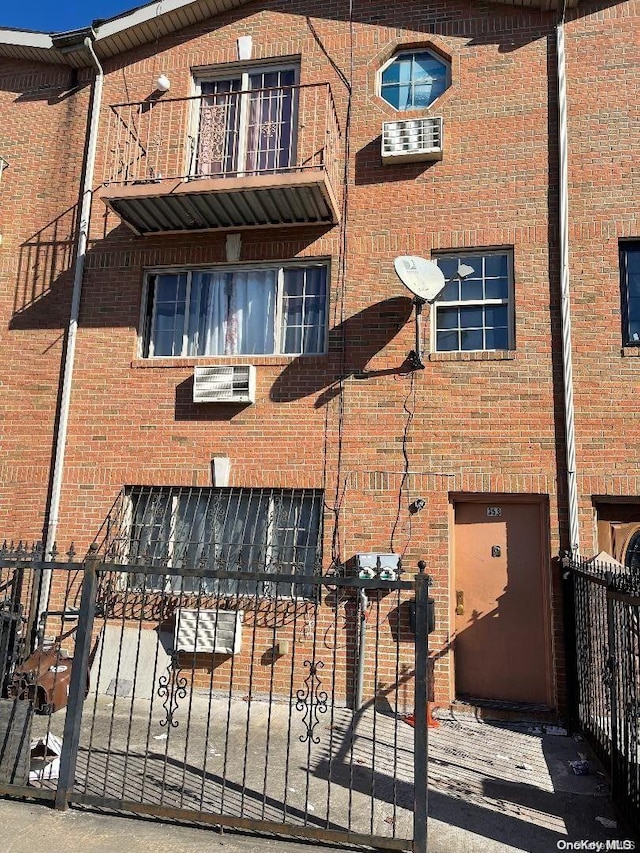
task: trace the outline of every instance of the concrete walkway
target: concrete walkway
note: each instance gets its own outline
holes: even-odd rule
[[[604,776],[585,744],[566,736],[547,734],[534,726],[481,723],[467,717],[442,719],[440,729],[429,731],[429,853],[493,853],[499,851],[522,851],[544,853],[563,848],[563,842],[590,841],[605,841],[630,837],[617,827]],[[255,850],[282,853],[301,853],[332,845],[243,834],[227,830],[222,836],[217,830],[74,809],[62,813],[32,803],[0,799],[0,822],[3,832],[0,848],[4,853],[29,853],[43,848],[81,853],[168,853],[216,851],[223,853],[248,853]],[[569,762],[581,760],[584,755],[589,762],[589,775],[574,775]]]

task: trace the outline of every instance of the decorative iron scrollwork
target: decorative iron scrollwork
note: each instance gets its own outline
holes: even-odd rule
[[[224,105],[203,103],[200,118],[199,143],[199,157],[203,163],[218,163],[223,162],[226,137],[226,109]]]
[[[273,138],[280,126],[280,123],[273,120],[267,120],[261,124],[261,134],[268,139]]]
[[[306,727],[306,733],[299,737],[300,742],[310,741],[316,744],[320,743],[320,738],[313,732],[319,722],[319,714],[324,714],[327,710],[328,693],[320,689],[322,684],[317,671],[325,666],[322,661],[313,662],[305,659],[304,666],[309,668],[309,674],[304,680],[305,687],[297,691],[296,710],[304,711],[303,722]]]
[[[164,698],[163,706],[165,710],[165,718],[159,722],[162,727],[168,726],[174,728],[179,725],[178,721],[173,718],[179,706],[178,700],[184,699],[187,694],[187,678],[181,675],[181,671],[179,663],[178,652],[172,653],[172,659],[167,669],[167,674],[159,677],[159,686],[157,690],[157,694],[160,698]]]

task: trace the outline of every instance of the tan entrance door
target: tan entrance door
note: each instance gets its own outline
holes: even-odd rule
[[[455,504],[455,672],[457,697],[500,700],[519,703],[550,704],[547,641],[544,599],[542,521],[543,503],[508,503],[497,498],[490,502],[463,502]]]

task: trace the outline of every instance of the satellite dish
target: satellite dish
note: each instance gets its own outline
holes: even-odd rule
[[[424,302],[432,303],[444,287],[446,282],[444,275],[436,263],[417,256],[399,256],[394,261],[394,268],[399,278],[416,297]]]

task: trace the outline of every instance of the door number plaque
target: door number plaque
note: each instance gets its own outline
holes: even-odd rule
[[[497,507],[487,506],[487,517],[499,517],[502,515],[502,511],[501,507]]]

